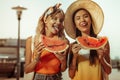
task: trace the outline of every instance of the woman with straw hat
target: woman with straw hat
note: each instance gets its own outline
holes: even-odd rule
[[[98,50],[88,50],[82,48],[81,45],[76,43],[72,43],[71,46],[70,60],[69,67],[69,75],[72,80],[107,80],[108,78],[108,76],[111,72],[112,66],[111,68],[110,50],[109,43],[106,44],[104,48],[96,49]],[[80,0],[73,2],[68,8],[66,12],[65,19],[65,30],[68,35],[69,36],[74,39],[79,36],[88,36],[97,37],[98,34],[101,30],[103,25],[104,17],[103,12],[100,6],[96,3],[91,0]]]

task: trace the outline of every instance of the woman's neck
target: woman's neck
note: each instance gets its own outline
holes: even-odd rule
[[[58,35],[55,35],[51,33],[46,33],[45,35],[48,37],[54,38],[58,38]]]
[[[88,36],[90,34],[84,33],[82,33],[82,36]]]
[[[81,36],[86,36],[90,35],[90,32],[88,31],[80,33],[83,35]]]

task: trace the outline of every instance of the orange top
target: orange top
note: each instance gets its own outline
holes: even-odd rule
[[[43,51],[40,56],[40,60],[37,64],[35,70],[35,72],[42,74],[54,74],[59,72],[60,70],[60,62],[58,58],[52,53],[47,51],[48,50],[43,50]]]

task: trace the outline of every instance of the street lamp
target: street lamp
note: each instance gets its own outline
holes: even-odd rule
[[[16,76],[17,80],[19,80],[20,74],[20,19],[21,21],[22,10],[26,10],[26,8],[18,6],[16,7],[12,7],[12,9],[16,10],[17,14],[18,24],[18,34],[17,47],[17,78]]]

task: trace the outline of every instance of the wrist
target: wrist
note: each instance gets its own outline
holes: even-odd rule
[[[78,54],[77,53],[73,53],[73,55],[76,59],[78,56]]]
[[[99,59],[102,64],[104,61],[104,57],[102,57],[100,58]]]
[[[76,68],[76,66],[74,65],[70,65],[70,67],[68,67],[72,70],[75,70]]]
[[[35,63],[39,62],[39,58],[35,58],[34,61]]]

